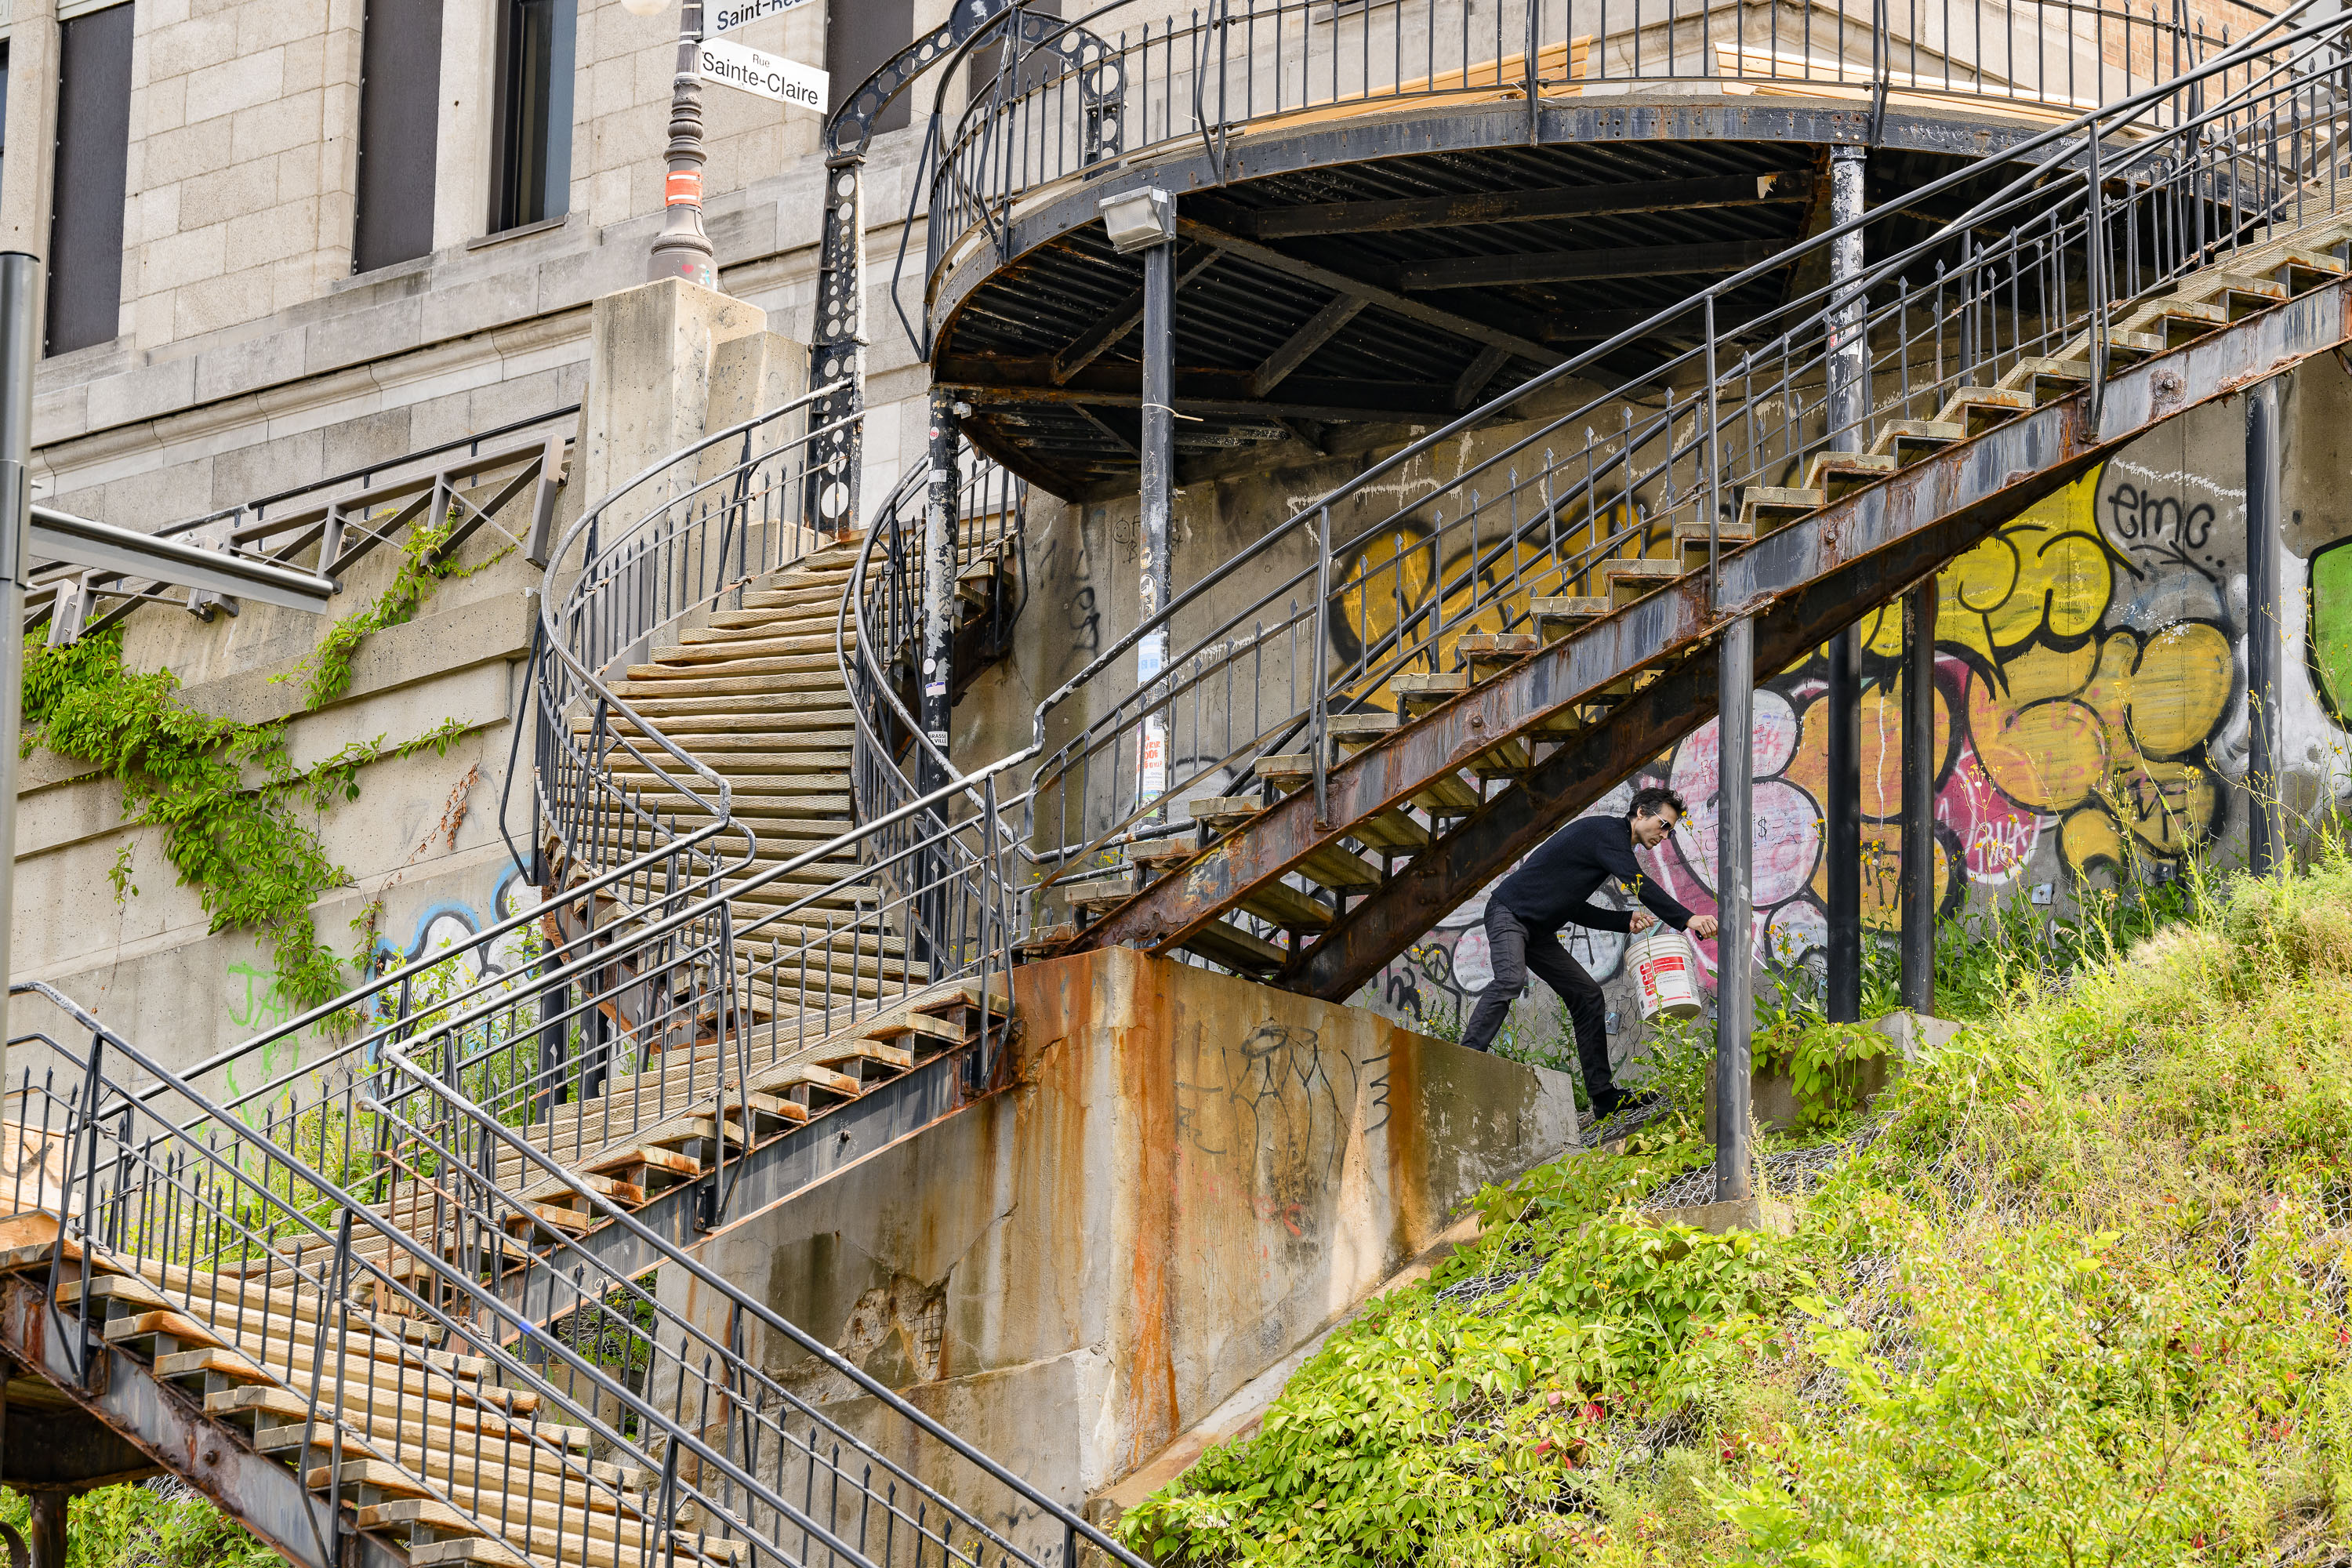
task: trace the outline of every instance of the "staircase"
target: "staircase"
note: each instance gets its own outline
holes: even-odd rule
[[[1126,695],[1037,765],[1031,807],[1043,875],[1024,954],[1123,945],[1202,961],[1289,988],[1344,1001],[1433,925],[1627,774],[1713,717],[1718,637],[1735,616],[1757,621],[1759,675],[1794,662],[2129,439],[2345,340],[2344,99],[2305,95],[2328,29],[2282,23],[2275,37],[2207,69],[2200,85],[2153,89],[2043,137],[2017,179],[1919,241],[1895,213],[1864,219],[1865,273],[1722,331],[1714,306],[1739,276],[1564,363],[1379,464],[1276,527],[1108,651],[1071,688],[1112,676],[1150,631],[1181,632],[1163,682]],[[1134,761],[1153,719],[1198,766],[1157,798],[1142,792]],[[1695,345],[1588,398],[1580,393],[1640,340]],[[2218,100],[2179,129],[2131,141],[2180,93]],[[1532,395],[1553,389],[1566,411],[1493,431]],[[1414,462],[1443,451],[1450,481],[1400,485]],[[1288,641],[1317,652],[1269,669],[1262,650]],[[1841,237],[1832,232],[1763,265],[1785,268]],[[1912,194],[1917,212],[1966,172]],[[1830,395],[1841,380],[1855,395],[1841,418]]]
[[[820,393],[702,441],[593,508],[552,552],[534,681],[539,768],[530,846],[550,902],[480,933],[484,953],[529,931],[545,944],[525,968],[469,980],[457,955],[411,966],[180,1074],[43,984],[12,992],[61,1021],[41,1037],[73,1072],[21,1089],[19,1183],[0,1261],[0,1352],[212,1496],[304,1568],[352,1563],[1066,1565],[1087,1546],[1141,1568],[1086,1522],[696,1259],[698,1232],[994,1085],[1010,955],[1124,942],[1338,997],[1610,784],[1709,717],[1722,628],[1752,617],[1760,662],[1789,662],[2147,428],[2352,337],[2337,33],[2291,11],[2196,73],[2041,136],[2013,182],[1922,239],[1906,214],[1865,222],[1866,271],[1721,331],[1712,289],[1436,431],[1275,527],[1115,645],[1037,711],[1072,738],[956,772],[908,700],[930,495],[909,480],[855,541],[813,525],[839,480],[836,423],[803,429]],[[1018,602],[1018,501],[1004,478],[971,467],[955,488],[959,637],[995,637]],[[197,1087],[325,1030],[331,1048],[230,1102]],[[824,1362],[855,1396],[814,1405],[768,1370],[801,1356]],[[1135,760],[1150,726],[1197,764],[1149,797]],[[1125,661],[1155,631],[1181,651],[1139,690]],[[1399,501],[1401,477],[1434,453],[1451,476]],[[1844,237],[1832,231],[1761,266],[1783,269]],[[1628,356],[1659,339],[1687,343],[1662,362]],[[1537,394],[1547,413],[1496,426]],[[1923,211],[1961,176],[1913,193]]]

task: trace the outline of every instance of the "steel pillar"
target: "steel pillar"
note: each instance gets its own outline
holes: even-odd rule
[[[1717,1063],[1716,1199],[1723,1202],[1751,1196],[1748,1141],[1753,994],[1752,865],[1752,714],[1755,660],[1755,622],[1745,615],[1727,624],[1721,638],[1717,673],[1719,729],[1717,809]]]
[[[29,1491],[28,1548],[31,1568],[66,1568],[68,1558],[68,1517],[70,1493],[61,1489],[44,1488]]]
[[[1904,599],[1904,689],[1902,711],[1901,873],[1901,990],[1903,1005],[1916,1014],[1933,1014],[1936,892],[1934,823],[1935,724],[1935,653],[1937,584],[1932,575],[1907,593]]]
[[[1144,250],[1139,500],[1142,553],[1138,610],[1139,624],[1149,623],[1172,597],[1170,536],[1173,463],[1172,358],[1174,243],[1166,241]],[[1139,764],[1139,806],[1165,794],[1169,769],[1167,716],[1156,709],[1145,717]],[[1168,633],[1163,626],[1142,636],[1137,647],[1137,689],[1140,694],[1160,679],[1166,661]]]
[[[940,763],[949,752],[953,678],[953,648],[957,621],[959,431],[954,422],[952,396],[936,390],[930,395],[928,441],[929,468],[923,545],[924,614],[919,668],[919,720],[929,743],[937,752],[924,752],[918,771],[919,789],[926,794],[947,783]]]
[[[2247,525],[2247,699],[2250,724],[2250,751],[2247,773],[2249,865],[2256,876],[2282,875],[2289,863],[2278,767],[2280,757],[2280,678],[2283,651],[2280,620],[2282,537],[2279,502],[2281,470],[2278,432],[2278,384],[2274,378],[2252,390],[2246,397],[2244,447]]]
[[[1863,946],[1860,890],[1861,864],[1860,641],[1851,626],[1832,637],[1828,657],[1826,797],[1823,801],[1827,931],[1825,1008],[1832,1021],[1859,1022]],[[1828,368],[1828,448],[1850,454],[1864,450],[1869,402],[1864,300],[1857,294],[1841,302],[1833,315]],[[1831,150],[1832,221],[1833,227],[1859,219],[1864,209],[1865,148],[1840,145]],[[1864,263],[1863,233],[1858,229],[1832,243],[1830,260],[1833,286],[1860,276]]]
[[[698,53],[702,36],[704,0],[683,0],[667,158],[664,226],[652,245],[647,262],[647,281],[677,277],[705,289],[716,289],[714,252],[702,218],[704,153]]]

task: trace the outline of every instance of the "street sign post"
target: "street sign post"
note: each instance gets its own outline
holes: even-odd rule
[[[828,106],[829,74],[824,69],[806,66],[722,39],[706,39],[698,45],[698,68],[701,79],[824,114]]]

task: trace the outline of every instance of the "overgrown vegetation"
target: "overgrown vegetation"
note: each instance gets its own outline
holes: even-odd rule
[[[436,525],[413,527],[399,542],[401,558],[391,584],[363,608],[333,623],[300,671],[275,679],[302,682],[305,710],[316,710],[348,691],[352,679],[352,662],[368,636],[409,622],[443,583],[471,577],[499,563],[516,548],[511,542],[472,566],[460,565],[456,553],[447,548],[455,528],[454,512]]]
[[[1486,1233],[1427,1282],[1379,1301],[1297,1373],[1254,1436],[1219,1448],[1122,1521],[1127,1539],[1169,1563],[1328,1564],[2120,1564],[2337,1562],[2352,1552],[2352,1339],[2344,1273],[2352,1228],[2352,862],[2338,845],[2286,884],[2179,879],[2095,896],[2063,921],[2045,908],[2004,906],[1948,937],[1939,955],[1939,997],[1972,1012],[1971,1027],[1900,1077],[1869,1113],[1831,1126],[1810,1191],[1789,1190],[1790,1232],[1709,1236],[1642,1212],[1642,1197],[1710,1156],[1696,1118],[1705,1079],[1701,1036],[1663,1054],[1656,1080],[1675,1110],[1620,1153],[1574,1155],[1479,1198]],[[1824,1026],[1793,1014],[1778,1026],[1799,1052],[1821,1050]]]
[[[317,1005],[342,989],[344,963],[319,937],[309,907],[321,892],[348,882],[348,874],[327,855],[318,819],[332,805],[357,798],[359,770],[384,757],[446,752],[464,729],[454,718],[397,746],[381,738],[352,742],[310,766],[296,767],[289,755],[284,721],[249,724],[205,714],[177,700],[178,679],[167,669],[142,673],[124,665],[119,631],[110,630],[56,649],[27,640],[24,682],[25,750],[41,745],[95,765],[120,784],[124,822],[163,829],[164,855],[182,884],[195,889],[212,931],[249,929],[269,944],[280,989],[297,1008]],[[126,854],[116,860],[117,893],[134,892]]]
[[[274,1568],[284,1561],[180,1480],[161,1478],[143,1483],[110,1486],[74,1497],[68,1506],[67,1568]],[[24,1496],[0,1489],[0,1518],[21,1532],[28,1529],[29,1507]]]

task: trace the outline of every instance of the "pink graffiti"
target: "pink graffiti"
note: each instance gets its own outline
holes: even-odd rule
[[[1970,740],[1963,736],[1951,773],[1937,793],[1937,816],[1959,837],[1969,877],[1982,883],[2010,880],[2032,858],[2045,825],[2043,817],[2010,801],[1986,775]]]

